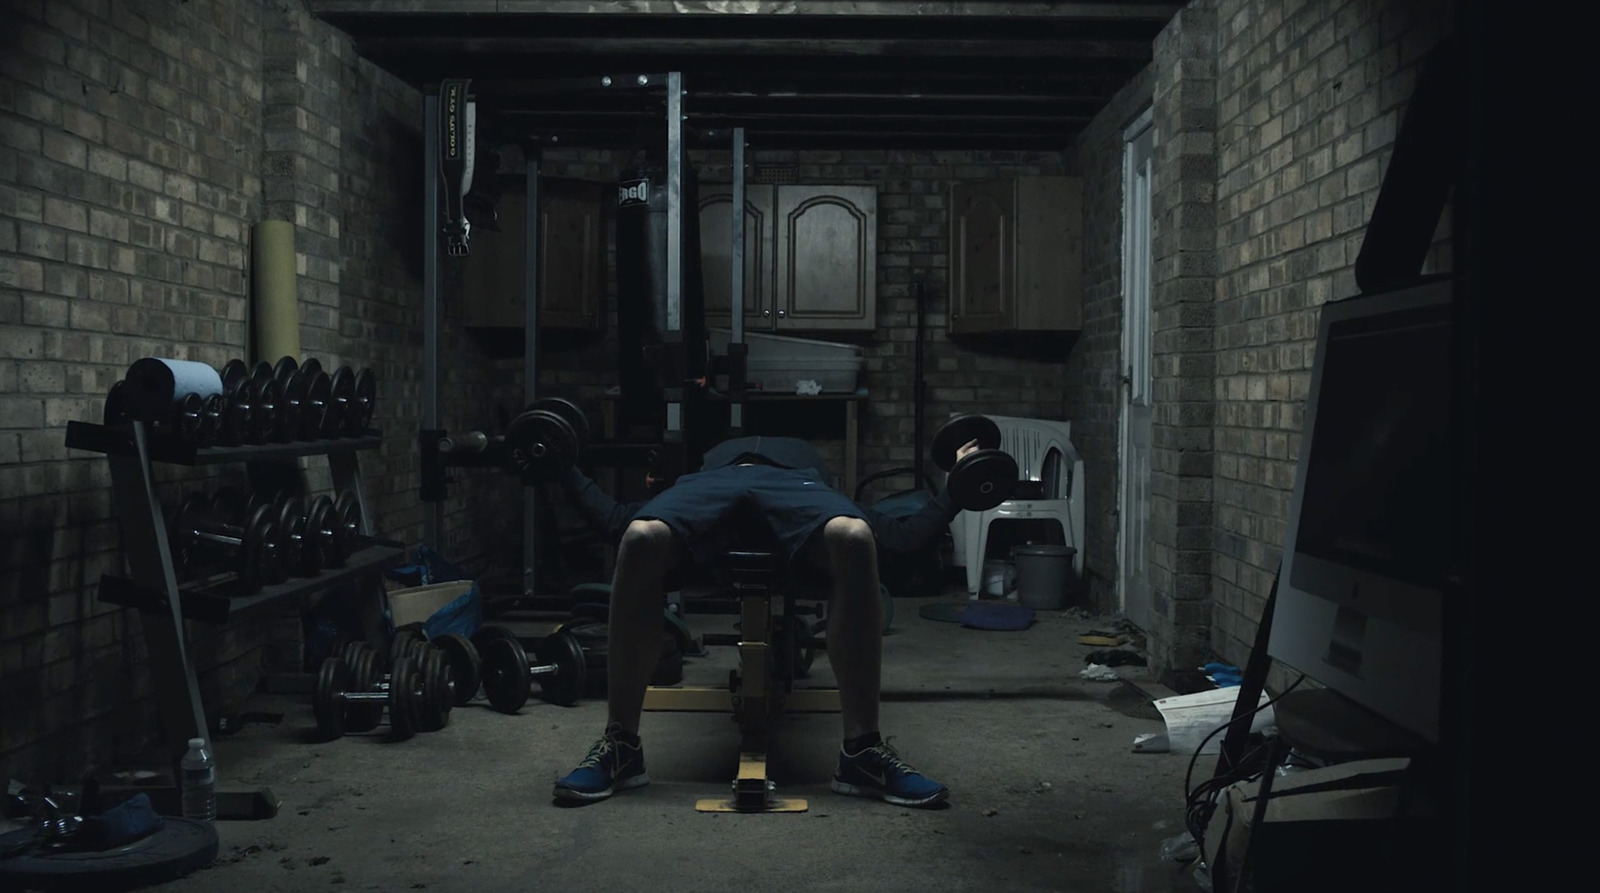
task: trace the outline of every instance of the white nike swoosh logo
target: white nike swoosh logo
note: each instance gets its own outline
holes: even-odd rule
[[[875,781],[880,786],[886,785],[886,777],[882,774],[874,774],[863,769],[862,772],[866,777]]]

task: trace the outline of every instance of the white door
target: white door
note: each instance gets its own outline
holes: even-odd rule
[[[1121,361],[1121,408],[1119,432],[1119,601],[1125,617],[1142,629],[1149,629],[1151,599],[1148,569],[1152,430],[1151,389],[1150,277],[1151,265],[1151,167],[1153,130],[1148,110],[1127,129],[1125,137],[1123,207],[1123,316]]]

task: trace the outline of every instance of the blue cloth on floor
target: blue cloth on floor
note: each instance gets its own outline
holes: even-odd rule
[[[961,625],[968,628],[1003,631],[1026,630],[1035,621],[1036,611],[1030,607],[1007,603],[992,603],[977,602],[967,606],[961,615]]]
[[[97,816],[85,819],[83,831],[101,849],[115,848],[143,838],[164,828],[164,819],[155,811],[147,794],[139,793]]]

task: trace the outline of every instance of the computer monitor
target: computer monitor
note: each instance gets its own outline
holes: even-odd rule
[[[1321,316],[1269,646],[1271,656],[1431,743],[1437,742],[1439,717],[1440,635],[1443,584],[1452,566],[1453,483],[1450,428],[1452,387],[1451,280],[1442,278],[1324,305]]]

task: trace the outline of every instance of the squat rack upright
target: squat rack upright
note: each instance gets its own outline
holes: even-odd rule
[[[464,197],[470,189],[476,110],[467,80],[447,80],[424,89],[424,267],[423,316],[424,348],[421,440],[443,436],[440,413],[440,236],[448,236],[449,255],[460,257],[470,254],[470,225],[465,216]],[[687,361],[683,339],[683,239],[684,93],[682,72],[541,80],[535,89],[555,93],[603,89],[665,90],[666,110],[666,160],[667,250],[666,322],[660,358],[665,368],[656,370],[665,387],[666,413],[663,442],[670,478],[683,473],[685,456],[684,409]],[[729,377],[730,427],[735,436],[743,431],[747,351],[744,336],[744,281],[745,129],[732,128],[731,336],[726,368]],[[538,395],[538,335],[540,292],[540,149],[525,151],[526,188],[523,292],[524,312],[524,404],[531,403]],[[524,487],[523,595],[536,595],[536,490]],[[444,487],[432,492],[424,475],[424,544],[442,550]],[[444,190],[450,216],[441,214],[440,196]]]

